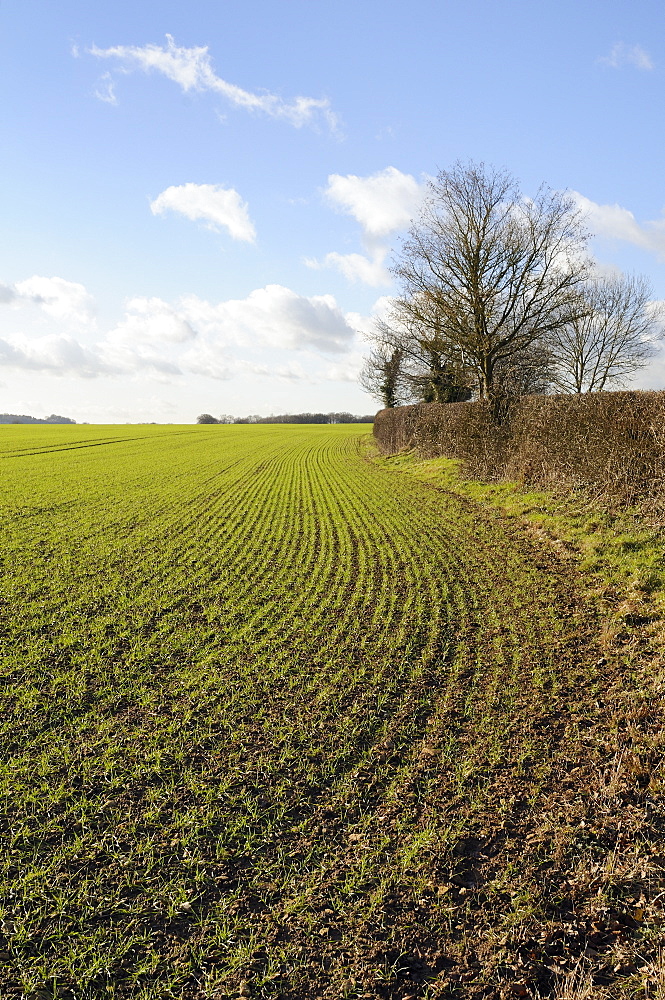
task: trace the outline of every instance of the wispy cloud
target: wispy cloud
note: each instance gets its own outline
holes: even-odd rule
[[[115,93],[115,82],[111,74],[107,72],[102,75],[95,90],[95,96],[101,101],[113,105],[117,105],[117,99]]]
[[[623,42],[618,42],[612,48],[609,54],[598,59],[599,63],[608,67],[616,69],[628,66],[645,71],[654,70],[654,65],[653,60],[643,47],[638,44],[628,45]]]
[[[188,47],[177,46],[172,36],[167,34],[165,46],[150,44],[143,46],[113,46],[108,48],[90,47],[89,53],[97,58],[115,60],[123,73],[135,70],[160,73],[179,85],[183,91],[213,92],[220,95],[233,105],[251,112],[262,113],[274,118],[282,119],[297,128],[323,120],[332,131],[336,131],[339,123],[328,99],[299,96],[289,101],[269,92],[257,93],[248,91],[219,77],[214,71],[208,47]]]
[[[224,227],[235,240],[253,242],[257,234],[249,217],[248,207],[236,190],[216,185],[187,183],[183,185],[169,187],[150,203],[151,212],[156,215],[171,211],[177,212],[194,221],[203,221],[210,229],[219,232],[220,227]]]

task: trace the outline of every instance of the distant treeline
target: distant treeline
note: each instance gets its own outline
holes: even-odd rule
[[[28,415],[6,414],[0,414],[0,424],[76,424],[75,420],[60,415],[52,414],[45,418],[36,418]]]
[[[267,417],[262,417],[258,415],[251,415],[247,417],[234,417],[230,415],[223,415],[217,418],[209,414],[202,414],[197,417],[197,423],[202,424],[332,424],[359,423],[374,423],[374,415],[364,415],[360,416],[345,412],[332,412],[327,414],[321,413],[309,413],[274,415]]]

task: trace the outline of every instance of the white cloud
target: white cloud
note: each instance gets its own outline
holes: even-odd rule
[[[611,68],[617,69],[627,65],[629,65],[640,70],[648,71],[654,69],[654,64],[649,54],[639,44],[628,45],[620,41],[614,45],[608,55],[603,57],[599,58],[598,62]]]
[[[29,339],[21,334],[8,339],[0,339],[0,366],[21,370],[88,379],[106,376],[131,376],[140,373],[162,381],[181,375],[182,371],[178,364],[160,356],[124,345],[117,345],[103,341],[90,347],[83,345],[73,337],[53,335]]]
[[[224,380],[231,379],[235,373],[235,367],[233,359],[228,356],[227,345],[212,341],[207,342],[203,341],[198,343],[182,355],[180,359],[182,370],[192,374],[199,375],[218,380]]]
[[[590,261],[592,272],[595,277],[612,279],[613,278],[621,278],[624,273],[620,267],[608,261],[601,261],[591,258]]]
[[[57,277],[35,276],[17,283],[13,286],[3,286],[0,290],[0,301],[13,301],[17,304],[31,302],[37,305],[47,314],[57,319],[82,325],[91,324],[94,319],[93,299],[83,285]],[[9,294],[11,298],[2,297]]]
[[[188,183],[178,186],[170,186],[149,204],[153,215],[162,214],[168,211],[175,211],[194,221],[203,220],[210,229],[219,232],[220,227],[225,227],[233,238],[240,241],[253,242],[256,235],[254,227],[249,217],[247,205],[236,190],[218,185]]]
[[[109,335],[109,340],[124,343],[182,343],[196,338],[196,332],[183,315],[168,303],[156,297],[135,297],[127,303],[125,317]]]
[[[377,320],[389,320],[395,299],[391,296],[380,296],[374,303],[371,308],[369,315],[365,315],[355,312],[350,312],[346,314],[347,321],[362,341],[366,338],[367,331],[371,329]]]
[[[201,92],[209,91],[217,93],[234,105],[252,112],[260,112],[279,119],[283,119],[298,128],[323,118],[334,132],[338,123],[328,100],[300,96],[287,103],[277,95],[269,93],[252,93],[222,79],[214,71],[207,46],[186,48],[176,45],[172,36],[167,34],[165,47],[152,44],[141,46],[116,46],[103,49],[93,45],[88,51],[97,58],[116,60],[124,72],[137,69],[147,72],[159,72],[176,83],[186,92],[193,90]]]
[[[353,337],[353,331],[332,295],[305,297],[281,285],[273,284],[253,291],[245,299],[227,300],[216,304],[212,304],[195,296],[186,297],[180,300],[179,310],[194,327],[212,336],[221,337],[226,342],[249,346],[262,344],[273,348],[304,350],[315,350],[334,353],[346,350]]]
[[[363,334],[367,327],[368,322],[373,322],[378,319],[389,321],[396,300],[394,296],[384,295],[376,299],[372,306],[368,315],[364,315],[359,313],[348,313],[347,318],[349,322],[358,333]]]
[[[326,381],[338,381],[356,383],[365,359],[363,355],[358,352],[354,352],[344,362],[335,364],[328,367],[323,376]]]
[[[55,336],[48,336],[29,341],[24,338],[0,339],[0,364],[13,368],[59,375],[73,375],[84,378],[91,378],[105,374],[120,374],[119,370],[106,362],[97,351],[88,349],[71,337]]]
[[[653,327],[647,339],[654,345],[657,345],[657,350],[662,354],[665,343],[665,300],[654,300],[649,301],[646,305],[646,311],[653,324]]]
[[[325,190],[326,197],[333,205],[350,214],[360,223],[367,237],[382,238],[400,229],[406,228],[417,213],[424,194],[424,186],[418,183],[414,177],[391,166],[368,177],[333,174],[328,177],[328,184]]]
[[[178,359],[183,371],[218,379],[230,379],[236,372],[259,375],[289,381],[298,381],[309,378],[299,363],[292,361],[285,365],[268,365],[231,355],[237,348],[262,351],[266,349],[340,354],[350,350],[356,332],[331,295],[306,297],[280,285],[269,285],[264,288],[254,290],[246,298],[212,303],[195,296],[189,296],[178,301],[178,312],[198,333],[198,337]]]
[[[384,247],[378,247],[370,257],[355,253],[347,254],[340,254],[334,251],[327,254],[321,264],[315,261],[305,261],[310,266],[327,266],[336,268],[351,282],[359,281],[373,287],[391,284],[392,279],[384,264],[388,249]]]
[[[30,278],[13,286],[0,284],[0,302],[5,302],[10,325],[0,340],[0,367],[84,378],[103,376],[147,377],[161,382],[191,374],[226,380],[238,374],[253,374],[290,382],[309,380],[313,377],[293,356],[280,360],[278,351],[344,357],[354,348],[355,328],[352,317],[346,317],[332,295],[303,296],[286,287],[274,284],[253,291],[245,298],[213,303],[192,295],[171,303],[157,297],[134,297],[126,303],[123,317],[105,335],[88,344],[61,332],[38,337],[30,311],[34,303],[50,310],[51,321],[57,328],[90,305],[90,298],[83,286],[57,279]],[[13,331],[18,316],[33,335]]]
[[[589,225],[594,235],[605,238],[624,241],[656,254],[665,260],[665,219],[639,223],[632,212],[618,205],[601,205],[587,198],[578,192],[572,191],[571,194],[579,208],[586,214]]]
[[[304,261],[307,266],[315,268],[330,267],[336,268],[350,281],[360,281],[371,286],[390,285],[392,278],[384,265],[389,249],[383,240],[400,229],[405,229],[417,214],[425,193],[425,186],[418,183],[414,177],[391,166],[368,177],[333,174],[328,177],[328,184],[324,192],[329,203],[352,216],[362,226],[361,240],[368,253],[341,254],[336,251],[329,252],[321,261],[309,258]]]
[[[238,370],[243,373],[294,383],[295,382],[306,382],[311,383],[314,381],[309,373],[304,370],[303,366],[297,363],[292,363],[285,365],[270,366],[241,360],[238,364]]]

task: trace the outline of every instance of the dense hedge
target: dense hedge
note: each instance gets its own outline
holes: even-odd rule
[[[492,423],[486,402],[443,404],[433,403],[382,410],[375,418],[374,433],[379,450],[387,455],[405,449],[414,449],[424,457],[445,456],[462,460],[464,472],[471,477],[494,480],[509,479],[535,485],[589,487],[625,498],[662,492],[665,469],[665,391],[653,392],[599,392],[577,396],[526,396],[513,403],[500,426]]]

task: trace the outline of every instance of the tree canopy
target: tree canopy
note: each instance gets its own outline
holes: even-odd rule
[[[401,287],[400,309],[473,371],[481,398],[496,393],[501,369],[563,325],[574,320],[580,308],[579,294],[590,270],[586,247],[588,237],[581,215],[569,197],[542,187],[531,200],[524,197],[510,174],[481,165],[459,163],[430,182],[423,208],[396,256],[393,271]]]
[[[394,255],[392,270],[400,290],[385,318],[378,320],[369,336],[372,346],[361,375],[360,384],[387,407],[413,401],[455,402],[476,395],[496,403],[507,396],[550,391],[579,392],[620,385],[650,359],[653,339],[659,338],[663,312],[649,301],[650,289],[644,278],[598,276],[588,250],[589,233],[583,216],[570,196],[542,186],[533,198],[525,197],[509,172],[480,164],[459,162],[430,181],[423,207]]]

